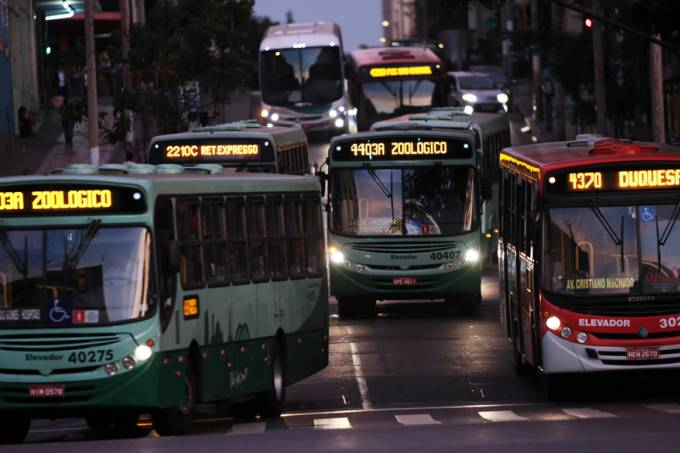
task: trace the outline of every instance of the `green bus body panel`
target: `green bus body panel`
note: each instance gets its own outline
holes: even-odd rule
[[[53,360],[26,360],[25,353],[0,349],[0,411],[26,411],[35,416],[78,416],[109,408],[126,408],[151,409],[177,406],[185,400],[185,376],[189,365],[197,368],[200,401],[212,401],[253,395],[268,390],[271,384],[271,356],[277,334],[281,336],[287,359],[287,384],[291,384],[328,366],[328,285],[324,271],[321,276],[211,288],[182,289],[178,276],[172,319],[161,333],[159,309],[148,319],[110,326],[49,329],[0,329],[0,343],[9,335],[29,335],[36,338],[49,334],[111,334],[121,339],[112,346],[113,360],[94,364],[88,371],[79,370],[86,365],[67,362],[71,351],[54,348],[48,353],[63,356]],[[134,215],[78,215],[27,217],[0,217],[0,227],[7,229],[87,225],[95,219],[101,219],[101,225],[143,225],[153,230],[153,207],[157,197],[194,195],[217,196],[288,193],[320,193],[319,178],[250,173],[232,176],[184,174],[176,175],[57,175],[42,177],[12,177],[0,179],[0,187],[35,183],[120,185],[138,188],[144,195],[148,208],[147,213]],[[149,339],[155,342],[152,358],[128,371],[123,368],[120,361]],[[61,384],[65,386],[65,397],[29,397],[29,385]],[[201,315],[195,319],[183,319],[182,302],[185,296],[199,297]],[[119,372],[113,376],[106,375],[103,364],[116,361]]]

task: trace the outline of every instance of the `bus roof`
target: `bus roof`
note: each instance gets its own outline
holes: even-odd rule
[[[506,115],[491,113],[481,113],[475,112],[471,114],[465,113],[462,107],[447,107],[445,108],[436,108],[424,113],[414,114],[408,114],[375,123],[371,126],[371,130],[379,131],[383,130],[418,129],[447,130],[470,129],[478,129],[483,133],[490,133],[509,128],[509,120]]]
[[[301,47],[309,47],[338,46],[342,49],[342,38],[340,28],[338,25],[332,22],[318,21],[320,22],[284,24],[272,26],[267,29],[265,36],[260,45],[260,51],[267,51],[273,49],[283,49]]]
[[[433,51],[423,47],[399,47],[391,48],[381,47],[379,48],[358,49],[351,52],[351,56],[357,68],[372,66],[391,64],[405,64],[418,63],[441,64],[441,61]]]
[[[267,139],[273,142],[276,146],[281,147],[307,142],[307,136],[299,125],[288,127],[268,127],[262,126],[254,120],[247,121],[228,123],[212,126],[197,128],[190,132],[185,132],[161,135],[155,137],[151,140],[150,147],[158,142],[169,141],[187,141],[207,139],[236,138],[250,138]]]
[[[565,168],[622,162],[647,161],[680,161],[680,148],[663,144],[606,138],[595,134],[581,134],[572,141],[556,142],[510,147],[503,150],[500,165],[516,169],[518,165],[542,176],[549,171]]]

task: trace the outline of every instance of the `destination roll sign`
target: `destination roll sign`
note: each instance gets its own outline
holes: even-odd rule
[[[150,156],[150,163],[154,164],[167,163],[197,163],[223,163],[232,161],[236,164],[243,161],[273,161],[273,149],[270,140],[231,138],[221,138],[219,139],[196,139],[165,141],[156,142],[151,145]]]
[[[360,140],[338,142],[333,145],[332,158],[337,161],[403,161],[426,160],[463,159],[472,157],[472,145],[464,139],[454,139],[450,137],[414,136],[400,136],[394,137],[364,138]]]
[[[134,214],[146,212],[146,203],[142,192],[135,188],[126,187],[81,185],[64,185],[52,186],[41,185],[36,186],[0,187],[0,217],[17,216],[34,216],[62,214],[73,215],[98,213],[107,214]]]
[[[669,166],[667,167],[643,168],[615,168],[578,170],[563,172],[558,175],[549,175],[547,179],[547,188],[550,193],[586,193],[631,191],[664,190],[680,188],[680,166]]]

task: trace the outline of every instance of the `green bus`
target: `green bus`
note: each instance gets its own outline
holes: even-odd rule
[[[331,293],[336,297],[340,316],[370,316],[375,313],[376,299],[444,299],[452,306],[467,311],[473,310],[480,304],[479,221],[478,174],[473,131],[411,130],[405,129],[380,132],[367,132],[333,138],[330,144],[329,157],[328,225]]]
[[[448,107],[446,108],[436,108],[424,114],[408,115],[374,124],[371,129],[376,131],[408,128],[434,130],[470,130],[474,132],[479,167],[481,174],[481,189],[482,194],[481,211],[481,227],[482,239],[481,243],[482,263],[497,259],[497,245],[499,229],[498,205],[499,195],[499,168],[498,163],[500,151],[511,145],[510,123],[507,115],[492,113],[467,113],[463,107]]]
[[[260,172],[302,175],[310,172],[308,141],[305,133],[299,125],[288,127],[283,126],[271,127],[262,126],[256,120],[249,120],[197,128],[190,132],[163,135],[152,138],[148,152],[148,159],[151,164],[173,163],[188,166],[199,164],[219,164],[230,169],[230,173],[237,172]]]
[[[319,178],[284,175],[247,174],[224,177],[219,168],[199,174],[171,164],[155,166],[142,164],[94,166],[79,164],[48,176],[2,178],[0,184],[0,438],[1,442],[22,442],[33,418],[85,417],[89,425],[125,430],[135,426],[139,414],[150,413],[156,431],[163,436],[189,432],[197,403],[227,403],[234,417],[277,416],[284,407],[286,386],[325,368],[328,362],[328,298]]]

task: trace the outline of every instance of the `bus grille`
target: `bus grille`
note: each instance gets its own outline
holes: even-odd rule
[[[654,316],[670,314],[675,314],[680,312],[680,300],[660,300],[648,302],[608,301],[603,301],[594,303],[562,302],[556,300],[557,298],[551,298],[550,302],[557,306],[577,313],[602,316],[624,316],[633,317]]]
[[[422,253],[441,251],[450,249],[456,247],[456,243],[452,242],[436,241],[438,242],[386,242],[373,244],[371,243],[359,243],[350,245],[350,249],[362,252],[377,253],[394,253],[399,254]]]
[[[6,335],[0,336],[0,351],[33,352],[70,351],[98,347],[111,346],[123,340],[118,334],[112,333],[107,333],[69,334],[65,333],[63,334],[52,334],[30,335],[25,334],[17,335]]]
[[[439,269],[443,265],[440,263],[435,263],[437,264],[417,265],[407,266],[403,268],[399,266],[387,265],[366,265],[367,268],[377,270],[402,271],[427,270]]]
[[[660,355],[659,359],[639,360],[626,360],[626,351],[596,350],[596,355],[604,365],[634,366],[651,365],[659,365],[680,363],[680,349],[662,349],[659,351]]]

